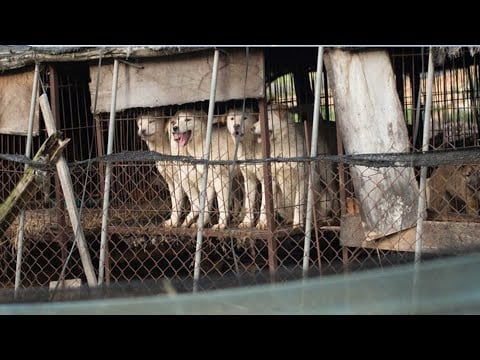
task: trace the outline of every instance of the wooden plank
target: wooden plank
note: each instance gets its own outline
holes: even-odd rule
[[[355,53],[338,49],[332,49],[325,53],[325,64],[334,92],[337,125],[340,129],[346,154],[392,153],[409,151],[409,139],[402,109],[395,86],[394,74],[388,54],[385,50],[365,51]],[[356,195],[361,206],[363,230],[368,238],[382,237],[412,227],[416,222],[416,213],[419,189],[412,168],[390,167],[377,168],[361,166],[351,166],[350,170]]]
[[[180,56],[146,59],[141,63],[143,69],[120,63],[119,68],[118,90],[116,104],[116,111],[138,107],[153,107],[209,100],[210,85],[212,72],[213,51],[188,54]],[[232,49],[220,54],[216,96],[216,101],[220,102],[231,99],[256,98],[264,97],[264,65],[263,52],[259,49],[251,49],[248,61],[248,73],[246,77],[246,61],[245,49]],[[111,101],[111,88],[113,72],[113,65],[102,65],[97,104],[97,112],[109,112]],[[93,105],[94,100],[98,66],[93,64],[90,68],[90,91]]]
[[[62,153],[60,154],[56,166],[58,174],[62,187],[72,227],[82,263],[87,280],[88,285],[92,287],[97,285],[97,281],[93,266],[90,257],[88,248],[82,226],[81,226],[79,213],[75,203],[75,196],[69,171],[66,161]],[[54,119],[49,104],[47,95],[44,94],[40,96],[39,100],[47,132],[50,135],[56,132]]]
[[[32,87],[34,76],[34,71],[31,70],[18,73],[4,74],[0,75],[0,133],[4,134],[27,135],[28,127],[28,122],[30,111]],[[39,135],[39,113],[37,104],[35,109],[35,113],[33,129],[33,136]]]
[[[433,253],[446,253],[463,252],[468,248],[480,246],[480,237],[477,236],[480,232],[480,223],[425,221],[424,225],[422,241],[422,252]],[[361,217],[358,215],[348,215],[342,217],[340,236],[340,242],[342,246],[357,247],[376,249],[415,252],[415,238],[416,228],[414,227],[385,237],[374,241],[368,240],[363,236]]]

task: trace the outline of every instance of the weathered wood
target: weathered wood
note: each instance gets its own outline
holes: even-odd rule
[[[325,64],[334,92],[337,126],[341,128],[342,139],[346,154],[409,152],[410,145],[402,108],[396,91],[394,76],[388,53],[384,50],[361,52],[350,52],[334,48],[325,54]],[[419,191],[412,168],[389,167],[377,168],[351,165],[350,169],[356,194],[360,204],[364,231],[367,238],[372,239],[385,236],[412,227],[416,222],[416,214]]]
[[[77,48],[73,47],[69,49],[61,48],[54,48],[44,49],[33,47],[27,50],[19,48],[18,52],[15,51],[7,56],[0,56],[0,70],[2,71],[20,68],[39,62],[43,63],[56,62],[73,62],[94,60],[100,57],[107,58],[115,58],[119,57],[130,58],[153,57],[166,56],[198,51],[208,49],[210,47],[150,47],[125,46],[121,47],[91,47]],[[57,50],[62,49],[62,51]]]
[[[210,84],[212,74],[213,52],[202,52],[178,57],[165,57],[154,59],[144,59],[141,64],[143,69],[123,64],[119,64],[119,72],[116,111],[139,107],[155,107],[209,100]],[[254,49],[250,51],[248,61],[248,72],[246,76],[247,60],[245,49],[228,49],[228,53],[220,53],[216,97],[217,102],[233,99],[254,98],[264,98],[264,63],[262,50]],[[110,112],[113,65],[102,65],[98,93],[96,112]],[[97,79],[98,65],[91,65],[90,70],[90,79]],[[96,87],[96,81],[92,81],[89,86],[93,105]]]
[[[2,237],[18,215],[28,202],[33,199],[38,190],[38,186],[42,184],[43,180],[42,176],[35,167],[29,166],[17,185],[6,199],[0,206],[0,239]],[[68,143],[70,139],[61,140],[61,136],[59,132],[53,132],[42,145],[34,157],[33,161],[41,162],[47,166],[56,162],[62,150]]]
[[[464,252],[469,248],[478,248],[480,245],[480,223],[425,221],[424,224],[422,240],[422,252],[433,253],[447,253]],[[363,235],[361,220],[360,215],[348,215],[342,217],[342,224],[340,234],[340,242],[342,246],[357,247],[376,249],[415,252],[415,227],[396,233],[374,241],[368,241]]]
[[[34,80],[34,72],[30,69],[27,71],[3,74],[0,75],[0,133],[4,134],[23,135],[27,135],[28,129],[28,124],[31,102],[30,103],[32,88],[32,84]],[[38,105],[34,108],[33,136],[39,135],[39,114]]]
[[[75,196],[69,171],[65,158],[60,154],[58,161],[56,163],[57,170],[64,194],[66,204],[76,241],[80,256],[87,280],[88,286],[96,286],[97,282],[96,277],[89,253],[88,248],[78,212],[75,202]],[[39,100],[47,132],[50,135],[56,132],[54,118],[49,104],[47,95],[45,94],[40,96]]]

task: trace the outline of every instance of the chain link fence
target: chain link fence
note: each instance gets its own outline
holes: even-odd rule
[[[307,263],[309,275],[326,275],[413,262],[417,242],[422,241],[422,259],[462,253],[475,246],[479,215],[480,159],[478,147],[420,154],[412,145],[412,153],[337,155],[339,147],[333,102],[326,77],[321,106],[318,156],[309,157],[313,128],[302,121],[311,114],[307,94],[300,94],[294,76],[283,75],[270,82],[267,97],[270,107],[252,98],[215,104],[211,162],[202,161],[203,147],[190,149],[182,144],[206,134],[198,129],[206,124],[207,102],[150,109],[131,109],[116,113],[113,155],[104,155],[108,134],[109,113],[91,115],[87,84],[75,76],[81,70],[59,69],[60,98],[69,96],[70,108],[52,105],[61,120],[57,125],[71,141],[70,150],[65,152],[82,227],[95,273],[99,275],[102,221],[107,216],[104,271],[106,284],[192,280],[199,234],[202,238],[200,273],[203,289],[218,287],[222,278],[241,278],[266,273],[298,277],[304,267],[306,236],[312,240]],[[2,136],[0,201],[5,203],[24,176],[26,162],[33,166],[36,174],[23,192],[23,200],[15,206],[15,219],[3,231],[0,241],[0,287],[14,287],[20,226],[24,214],[23,255],[21,267],[21,288],[47,287],[61,278],[85,280],[84,267],[74,240],[74,233],[67,210],[67,206],[55,167],[34,166],[19,155],[24,144],[4,145],[12,139]],[[426,212],[418,212],[420,167],[427,167]],[[108,165],[112,172],[108,215],[103,212],[105,178]],[[407,94],[419,92],[417,83],[413,86],[403,84],[405,104],[410,110],[416,106],[415,96],[409,98]],[[270,154],[266,156],[265,139],[260,137],[262,116],[268,119]],[[47,90],[53,93],[52,72],[43,76]],[[152,146],[154,137],[161,137],[169,149]],[[316,77],[309,72],[306,82],[311,94]],[[312,230],[306,235],[306,217],[311,208]],[[43,131],[34,144],[35,151],[47,137]],[[197,220],[201,211],[208,220],[203,224]],[[440,112],[436,112],[436,123],[441,125]],[[205,168],[207,188],[203,194]],[[403,211],[395,212],[401,200]],[[280,126],[273,120],[275,116],[281,119]],[[204,209],[200,207],[202,195],[205,201]]]

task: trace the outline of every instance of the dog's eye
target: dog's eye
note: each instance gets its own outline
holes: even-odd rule
[[[234,121],[234,117],[231,117],[230,120],[233,121]]]
[[[247,120],[247,117],[242,118],[245,120]]]
[[[185,121],[188,122],[192,120],[191,118],[186,118]]]

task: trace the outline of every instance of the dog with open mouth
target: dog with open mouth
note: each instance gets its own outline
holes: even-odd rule
[[[207,115],[204,111],[196,110],[180,110],[168,121],[171,134],[171,141],[176,143],[179,153],[199,159],[203,159],[206,146]],[[218,223],[213,225],[214,229],[226,229],[230,213],[229,198],[232,187],[232,181],[237,181],[238,169],[223,165],[209,165],[207,180],[207,201],[204,219],[204,226],[209,224],[211,220],[208,210],[213,208],[213,202],[216,197],[219,212]],[[200,187],[204,169],[204,165],[181,164],[180,168],[181,186],[190,198],[192,209],[182,226],[195,226],[194,222],[200,212]],[[225,127],[218,126],[218,118],[215,118],[210,147],[210,160],[233,160],[234,146]],[[236,196],[231,196],[231,200],[235,202]],[[234,208],[238,210],[238,205],[234,204]]]

